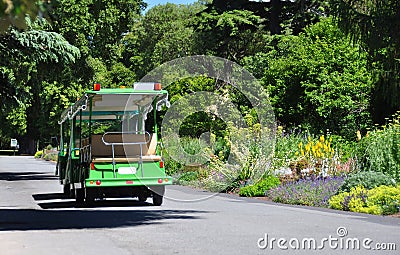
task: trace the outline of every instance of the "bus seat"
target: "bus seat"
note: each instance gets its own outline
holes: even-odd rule
[[[92,135],[92,158],[101,157],[112,157],[112,145],[105,145],[102,140],[102,135]],[[113,142],[117,143],[128,142],[145,142],[145,135],[139,134],[123,134],[125,135],[117,134],[109,134],[104,137],[105,141],[110,143]],[[138,157],[140,154],[140,145],[114,145],[114,157]],[[155,155],[157,143],[155,134],[151,134],[150,141],[142,145],[142,155],[145,156]]]

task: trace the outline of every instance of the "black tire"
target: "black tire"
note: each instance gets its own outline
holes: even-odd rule
[[[85,197],[85,190],[82,188],[77,188],[79,189],[75,189],[75,195],[76,203],[80,204],[84,203]]]
[[[141,202],[145,202],[147,199],[147,195],[143,192],[141,192],[138,196],[138,200]]]
[[[96,196],[94,191],[89,189],[86,189],[86,196],[85,200],[86,204],[91,205],[93,205],[95,201]]]
[[[153,205],[156,206],[161,206],[163,202],[163,196],[158,194],[154,192],[153,193]]]
[[[66,198],[71,198],[71,191],[70,186],[69,184],[65,184],[64,186],[63,184],[63,193]]]

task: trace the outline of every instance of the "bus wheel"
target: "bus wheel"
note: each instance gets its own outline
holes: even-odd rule
[[[138,195],[138,200],[141,202],[145,202],[147,199],[147,194],[144,192],[140,192]]]
[[[63,185],[63,193],[65,197],[70,198],[71,198],[71,193],[70,184],[67,184]]]
[[[91,205],[93,205],[95,200],[96,196],[95,192],[92,190],[86,189],[86,204]]]
[[[155,192],[153,192],[153,205],[157,206],[161,206],[161,205],[163,201],[163,196],[158,194]]]
[[[85,198],[85,190],[82,188],[79,188],[75,189],[75,198],[77,203],[83,203]]]

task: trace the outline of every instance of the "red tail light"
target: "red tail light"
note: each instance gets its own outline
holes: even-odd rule
[[[164,168],[164,162],[162,161],[159,162],[159,167],[162,168]]]
[[[155,83],[154,86],[154,90],[161,90],[162,86],[161,87],[161,83]]]
[[[160,178],[159,180],[158,178],[158,183],[160,183],[160,185],[163,181],[164,180]]]
[[[97,180],[96,183],[96,185],[101,185],[101,181],[99,180]]]
[[[101,87],[100,83],[95,83],[93,86],[93,90],[96,91],[100,91]]]
[[[92,170],[95,170],[95,167],[93,161],[90,166],[91,171]]]

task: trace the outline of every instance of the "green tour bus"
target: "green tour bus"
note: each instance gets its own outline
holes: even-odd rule
[[[59,122],[60,126],[60,148],[56,172],[63,187],[65,195],[75,199],[79,203],[89,203],[109,197],[137,197],[139,201],[145,202],[148,197],[152,197],[153,204],[157,206],[162,204],[166,185],[172,184],[172,177],[166,175],[162,156],[161,145],[158,139],[158,131],[155,112],[165,105],[169,108],[168,92],[162,89],[160,83],[135,83],[133,88],[101,88],[99,84],[94,84],[93,89],[88,91],[76,102],[64,111]],[[147,116],[153,110],[154,121],[147,123]],[[150,130],[146,130],[146,123],[151,125]]]

